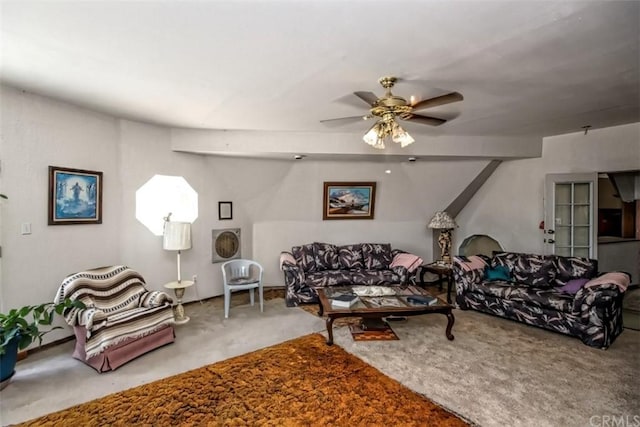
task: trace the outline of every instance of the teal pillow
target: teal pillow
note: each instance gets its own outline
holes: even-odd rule
[[[485,271],[485,276],[486,280],[490,281],[494,281],[498,280],[503,281],[510,281],[510,273],[509,269],[505,266],[497,266],[493,268],[487,267]]]

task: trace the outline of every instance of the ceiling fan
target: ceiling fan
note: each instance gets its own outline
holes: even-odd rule
[[[415,111],[463,100],[463,96],[459,92],[454,92],[409,104],[404,98],[392,94],[391,89],[397,81],[397,77],[382,77],[379,82],[386,91],[385,95],[379,98],[371,92],[358,91],[353,93],[371,107],[367,115],[321,120],[321,123],[332,124],[342,124],[355,121],[377,118],[376,122],[363,137],[364,141],[375,148],[384,149],[384,138],[391,136],[393,141],[404,147],[416,141],[397,123],[396,119],[433,126],[439,126],[448,120],[435,117],[416,114]]]

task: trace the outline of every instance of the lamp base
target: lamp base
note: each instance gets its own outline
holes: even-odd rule
[[[184,307],[182,303],[182,298],[184,295],[186,288],[194,285],[194,281],[179,281],[175,282],[171,282],[164,285],[165,288],[174,290],[176,297],[176,304],[174,307],[174,322],[179,325],[187,323],[190,319],[185,313]]]

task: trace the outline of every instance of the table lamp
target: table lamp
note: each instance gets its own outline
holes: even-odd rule
[[[438,241],[441,251],[441,259],[438,261],[445,264],[451,264],[450,248],[451,246],[451,230],[458,226],[453,218],[445,211],[438,211],[433,217],[428,224],[428,228],[440,230],[440,235]]]

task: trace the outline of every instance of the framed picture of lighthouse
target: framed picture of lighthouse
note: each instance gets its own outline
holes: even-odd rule
[[[324,182],[323,213],[323,220],[354,219],[373,219],[374,217],[376,182]]]
[[[102,172],[65,168],[53,166],[49,166],[49,186],[48,225],[91,224],[102,224]]]

